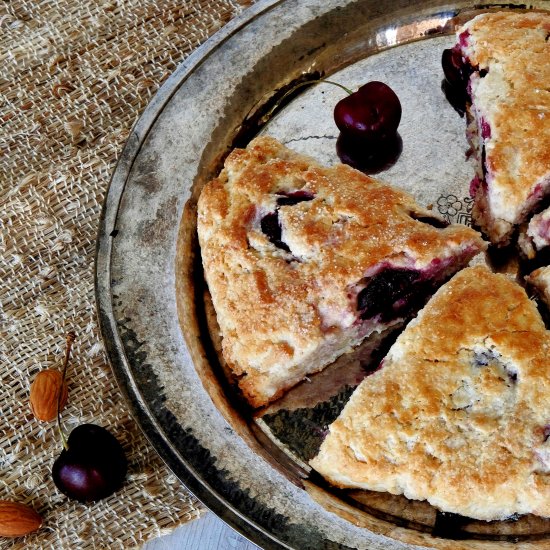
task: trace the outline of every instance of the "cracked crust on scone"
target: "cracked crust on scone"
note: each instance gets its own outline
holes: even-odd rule
[[[238,379],[241,390],[254,407],[264,406],[310,374],[320,370],[361,343],[368,335],[400,324],[423,304],[423,300],[485,246],[478,233],[464,226],[445,226],[445,222],[417,204],[408,194],[381,183],[347,166],[322,167],[310,158],[297,154],[271,138],[264,137],[253,140],[246,150],[236,149],[228,157],[221,175],[205,186],[198,202],[198,231],[204,271],[221,331],[224,359]],[[388,304],[381,295],[389,289],[392,299]]]
[[[526,13],[498,12],[479,15],[464,25],[458,32],[458,47],[472,71],[468,90],[471,101],[469,112],[470,123],[468,129],[479,167],[471,189],[475,197],[472,217],[494,244],[507,245],[516,227],[527,219],[544,196],[550,193],[550,62],[550,14],[537,12]]]
[[[506,276],[492,273],[482,265],[462,270],[441,288],[400,335],[377,371],[360,384],[333,425],[317,456],[311,462],[312,467],[337,486],[383,491],[429,502],[440,510],[482,520],[502,520],[514,515],[531,513],[545,517],[550,517],[550,336],[534,304],[520,286]]]

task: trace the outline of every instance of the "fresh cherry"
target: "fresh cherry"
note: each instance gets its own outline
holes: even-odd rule
[[[386,84],[377,81],[373,81],[361,86],[358,90],[339,101],[336,105],[334,111],[334,119],[337,126],[343,134],[365,140],[376,141],[390,137],[395,135],[401,119],[402,109],[399,99],[393,90]]]
[[[69,497],[82,502],[99,500],[112,494],[122,485],[126,475],[127,465],[124,452],[118,440],[106,429],[93,424],[83,424],[76,427],[70,434],[67,442],[68,448],[64,449],[54,463],[52,472],[54,483],[60,491]]]
[[[339,136],[336,143],[336,151],[342,163],[347,164],[358,170],[368,174],[374,174],[387,169],[394,165],[402,153],[403,145],[402,139],[398,133],[378,141],[362,140],[342,132]]]
[[[300,87],[324,83],[336,86],[345,91],[348,95],[339,101],[334,108],[334,120],[341,133],[337,143],[337,152],[342,162],[367,173],[376,173],[393,165],[402,152],[402,141],[397,132],[402,113],[401,103],[394,91],[385,83],[377,81],[369,82],[354,92],[340,83],[321,78],[298,83],[284,94],[266,114],[262,119],[267,120],[284,101]],[[262,222],[262,230],[276,246],[286,249],[279,236],[280,230],[275,223],[275,215],[269,214]],[[289,205],[298,202],[294,197],[277,199],[278,205]]]
[[[120,487],[125,479],[127,468],[126,458],[122,447],[116,438],[106,429],[93,424],[86,424],[80,425],[73,429],[67,440],[62,430],[59,403],[58,399],[57,423],[64,449],[54,463],[52,470],[52,475],[55,485],[61,492],[69,497],[82,502],[99,500],[110,495]],[[75,337],[75,333],[71,332],[67,335],[67,342],[63,368],[62,379],[64,383],[71,350]]]

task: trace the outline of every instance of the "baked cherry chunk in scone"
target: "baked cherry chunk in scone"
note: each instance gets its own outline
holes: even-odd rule
[[[252,141],[246,150],[236,149],[228,157],[221,175],[205,186],[198,201],[198,232],[204,270],[220,329],[224,359],[238,379],[242,392],[254,407],[264,406],[310,374],[321,370],[343,354],[352,350],[371,334],[400,324],[417,310],[441,283],[467,264],[485,245],[477,232],[464,226],[450,226],[416,203],[408,194],[381,183],[347,166],[322,167],[312,159],[295,153],[272,138],[262,137]]]
[[[550,336],[534,304],[520,286],[506,276],[492,273],[483,265],[462,270],[439,290],[399,336],[376,372],[365,379],[358,387],[335,422],[311,465],[336,486],[383,491],[429,502],[440,510],[482,520],[502,520],[514,515],[531,513],[545,517],[550,517]]]
[[[550,61],[550,13],[532,12],[528,13],[498,12],[479,15],[464,25],[458,32],[457,45],[443,54],[443,64],[447,83],[456,89],[463,87],[467,99],[468,135],[477,164],[477,172],[469,190],[474,198],[473,218],[492,242],[500,246],[508,245],[517,226],[527,220],[550,191]]]
[[[537,294],[546,306],[548,312],[550,313],[550,266],[545,266],[537,269],[525,277],[526,282],[533,288],[534,288]]]
[[[527,222],[520,227],[518,238],[518,243],[519,249],[525,259],[531,260],[541,255],[541,251],[545,253],[545,257],[548,257],[550,252],[549,245],[550,247],[550,207],[536,214]]]

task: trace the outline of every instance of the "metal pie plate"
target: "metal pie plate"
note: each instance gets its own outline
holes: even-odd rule
[[[412,193],[420,203],[431,206],[452,222],[469,223],[471,204],[467,190],[474,168],[465,161],[464,123],[441,93],[441,51],[452,44],[455,27],[480,11],[491,9],[543,9],[548,2],[489,4],[435,1],[261,0],[224,28],[188,58],[160,90],[134,128],[119,161],[107,195],[99,231],[96,264],[96,286],[98,311],[104,342],[118,381],[142,429],[172,470],[198,498],[233,527],[263,548],[324,549],[397,549],[423,547],[462,549],[550,548],[550,522],[530,515],[501,522],[482,522],[439,513],[427,503],[376,492],[335,490],[308,469],[307,460],[313,456],[326,430],[369,367],[370,350],[337,363],[260,414],[246,408],[224,370],[215,316],[203,278],[196,235],[196,202],[202,186],[218,172],[232,146],[243,146],[258,133],[270,134],[297,151],[310,154],[327,165],[338,162],[335,145],[338,133],[331,116],[334,105],[344,94],[339,88],[323,84],[303,88],[288,101],[288,96],[271,117],[264,117],[294,83],[325,75],[353,89],[370,80],[383,80],[395,90],[404,108],[400,131],[404,149],[396,163],[376,176]]]

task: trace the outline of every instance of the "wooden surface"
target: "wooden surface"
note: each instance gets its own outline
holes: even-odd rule
[[[208,512],[200,518],[184,524],[169,535],[154,539],[143,546],[142,550],[255,550],[259,550],[259,547],[251,543],[234,531],[212,513]]]

